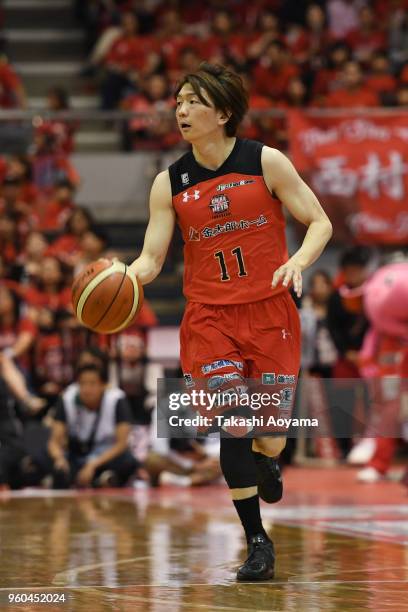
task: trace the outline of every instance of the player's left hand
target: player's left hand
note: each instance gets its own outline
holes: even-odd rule
[[[289,259],[286,263],[279,267],[275,272],[273,276],[272,284],[272,288],[276,288],[281,281],[283,286],[288,287],[292,283],[296,294],[300,299],[302,292],[302,282],[301,267],[298,263],[293,260]]]

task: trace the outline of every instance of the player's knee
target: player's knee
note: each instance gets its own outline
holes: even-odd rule
[[[251,449],[252,439],[246,438],[221,438],[220,449],[220,462],[222,471],[229,488],[232,489],[238,489],[256,486],[257,481],[255,464]]]
[[[286,445],[286,438],[282,437],[261,437],[253,440],[253,444],[252,447],[255,452],[259,452],[271,457],[276,457],[282,452]]]

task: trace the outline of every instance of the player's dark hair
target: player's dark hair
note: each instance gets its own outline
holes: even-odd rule
[[[217,110],[219,110],[226,114],[230,114],[230,118],[225,125],[225,131],[227,136],[231,137],[235,135],[240,124],[248,109],[248,93],[245,89],[242,81],[238,74],[221,65],[202,62],[197,72],[185,75],[177,85],[175,92],[175,98],[186,83],[190,84],[194,92],[202,103],[206,106],[209,106],[208,102],[201,92],[205,91]]]
[[[76,372],[77,380],[80,378],[81,374],[88,372],[93,372],[97,374],[102,382],[106,384],[108,381],[108,373],[107,369],[103,367],[96,364],[88,363],[90,364],[85,364],[79,367]]]
[[[371,258],[371,251],[368,247],[362,246],[355,246],[345,250],[341,255],[339,263],[341,268],[352,266],[366,267],[369,262]]]

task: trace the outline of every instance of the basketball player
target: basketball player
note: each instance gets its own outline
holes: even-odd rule
[[[141,255],[130,266],[143,284],[153,281],[162,268],[176,221],[182,230],[185,246],[184,292],[187,304],[180,332],[181,346],[181,365],[185,376],[201,378],[261,378],[263,373],[279,373],[296,377],[299,369],[300,335],[298,312],[288,291],[291,284],[299,297],[302,290],[302,271],[318,258],[332,233],[331,224],[313,193],[301,179],[285,155],[258,142],[236,138],[236,131],[248,108],[247,94],[239,77],[223,67],[203,63],[197,72],[184,77],[176,88],[176,117],[181,134],[192,146],[191,150],[156,177],[151,189],[150,218]],[[272,578],[274,574],[274,547],[263,527],[260,514],[259,497],[272,504],[282,497],[282,482],[277,459],[285,444],[285,438],[266,436],[253,439],[229,437],[221,438],[220,462],[237,512],[244,528],[248,544],[248,558],[238,571],[237,580],[254,581]],[[282,205],[298,220],[308,226],[302,247],[289,259],[285,242],[285,224]]]

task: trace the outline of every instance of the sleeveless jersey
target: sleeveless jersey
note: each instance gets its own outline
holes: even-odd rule
[[[199,166],[191,150],[169,167],[173,204],[184,241],[184,294],[188,301],[210,304],[238,304],[259,301],[288,290],[281,285],[272,290],[271,284],[274,271],[287,260],[287,252],[285,234],[285,222],[280,201],[270,193],[264,181],[261,162],[262,143],[255,141],[237,138],[233,150],[221,166],[215,171]]]

